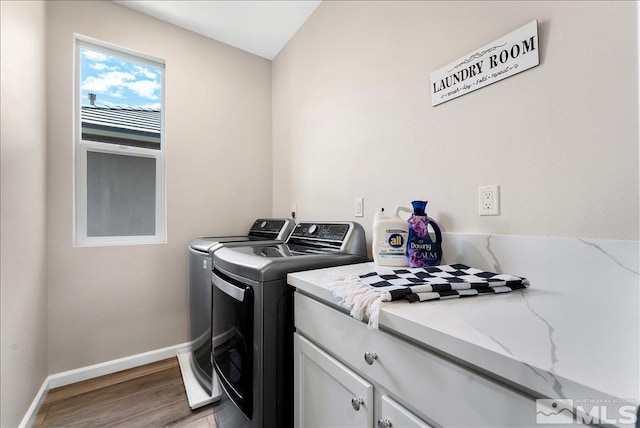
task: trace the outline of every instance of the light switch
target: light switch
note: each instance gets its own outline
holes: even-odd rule
[[[356,197],[354,203],[354,213],[355,217],[363,217],[364,205],[363,207],[364,202],[363,197]]]

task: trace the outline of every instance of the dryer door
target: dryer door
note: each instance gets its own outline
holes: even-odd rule
[[[213,287],[213,317],[212,325],[214,366],[221,384],[229,397],[248,418],[252,418],[253,402],[253,324],[254,294],[251,287],[234,280],[215,270],[212,275]]]

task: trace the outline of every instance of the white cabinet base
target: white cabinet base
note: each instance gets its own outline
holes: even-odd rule
[[[346,369],[373,385],[376,396],[375,423],[384,418],[383,406],[395,417],[405,421],[408,427],[430,426],[423,421],[429,421],[431,425],[470,427],[536,427],[536,404],[533,398],[497,380],[473,370],[405,339],[381,330],[369,331],[365,323],[353,319],[346,314],[301,293],[295,293],[296,332],[323,349],[323,353]],[[393,399],[385,404],[384,396]],[[412,422],[411,413],[416,417]],[[296,370],[297,377],[302,374]]]

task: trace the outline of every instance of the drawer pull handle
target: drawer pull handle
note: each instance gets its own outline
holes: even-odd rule
[[[378,428],[392,428],[392,422],[388,419],[387,418],[383,419],[382,418],[378,420]]]
[[[364,399],[360,398],[352,398],[351,402],[352,406],[355,411],[359,411],[360,410],[360,406],[364,404]]]
[[[372,365],[374,361],[378,358],[377,353],[365,352],[364,357],[365,360],[368,365]]]

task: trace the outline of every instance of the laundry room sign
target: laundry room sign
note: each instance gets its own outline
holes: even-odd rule
[[[522,27],[442,68],[431,73],[432,106],[435,106],[509,77],[539,65],[539,53],[537,25],[537,19]]]

